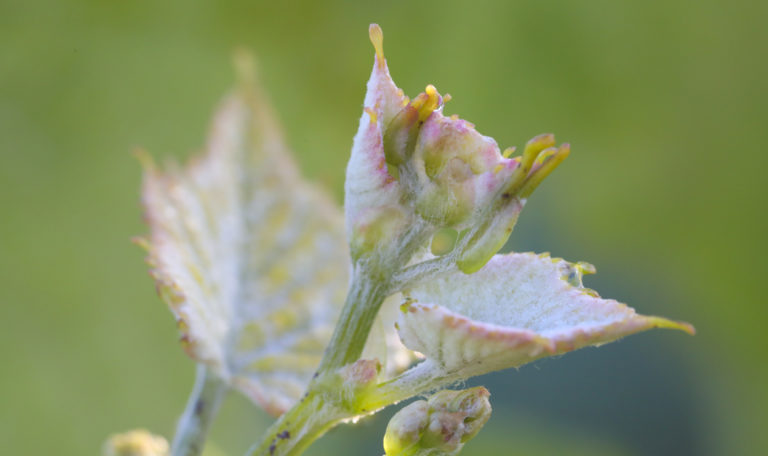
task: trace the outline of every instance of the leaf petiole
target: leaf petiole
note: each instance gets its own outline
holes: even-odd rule
[[[203,364],[197,364],[195,383],[184,411],[178,422],[171,448],[171,456],[197,456],[201,454],[204,446],[206,437],[210,426],[228,389],[223,381]]]

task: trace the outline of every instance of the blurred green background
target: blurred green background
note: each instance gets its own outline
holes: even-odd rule
[[[753,1],[545,1],[335,2],[39,1],[2,0],[0,8],[0,453],[19,455],[96,455],[109,433],[142,426],[168,436],[191,388],[194,367],[179,348],[173,318],[155,294],[140,251],[128,239],[144,232],[138,200],[141,170],[129,152],[140,145],[159,157],[185,157],[203,145],[209,114],[232,82],[230,51],[243,44],[258,53],[263,78],[306,175],[329,186],[341,202],[344,170],[374,55],[366,34],[369,22],[379,22],[385,31],[385,49],[395,81],[413,96],[429,82],[454,96],[445,112],[458,113],[504,146],[521,145],[535,134],[551,131],[572,144],[572,155],[529,202],[509,248],[540,251],[597,264],[598,276],[587,277],[587,286],[635,306],[640,312],[691,321],[698,329],[697,337],[656,330],[602,348],[585,350],[471,381],[490,387],[495,413],[485,430],[465,448],[465,455],[754,455],[768,452],[768,396],[766,275],[768,208],[764,174],[768,139],[768,3]],[[227,401],[211,438],[224,454],[241,454],[269,420],[234,393]],[[389,410],[380,417],[335,430],[308,454],[377,455]]]

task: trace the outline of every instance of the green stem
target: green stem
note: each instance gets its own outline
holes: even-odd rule
[[[245,454],[253,456],[280,456],[301,454],[309,445],[342,420],[355,416],[356,412],[342,406],[341,391],[344,385],[334,385],[338,369],[359,359],[371,328],[380,307],[388,293],[388,282],[372,277],[371,271],[363,265],[357,264],[353,274],[353,278],[348,295],[331,340],[316,374],[316,378],[310,385],[304,398],[291,409],[280,417],[266,432],[264,437]]]
[[[284,414],[268,429],[263,438],[245,454],[252,456],[284,456],[301,454],[310,444],[344,419],[355,416],[356,412],[342,406],[341,391],[345,385],[333,385],[337,371],[342,367],[358,360],[364,347],[376,316],[389,291],[389,282],[373,276],[372,272],[359,262],[354,269],[353,277],[348,294],[334,333],[319,367],[315,379],[310,385],[304,398],[290,410]]]
[[[342,420],[351,415],[325,401],[323,395],[319,393],[309,393],[294,407],[283,415],[267,430],[265,438],[249,450],[245,455],[256,456],[287,456],[301,454],[309,445]]]
[[[176,431],[171,448],[171,456],[197,456],[201,454],[209,427],[220,406],[222,400],[227,390],[227,386],[212,372],[205,365],[197,364],[195,383],[185,409],[177,425]]]
[[[361,398],[360,407],[369,410],[376,410],[399,402],[420,394],[430,392],[460,379],[449,374],[445,373],[431,361],[427,359],[404,372],[397,377],[376,386],[365,397]]]
[[[360,415],[366,409],[349,405],[348,397],[344,398],[342,392],[346,386],[338,375],[340,368],[359,360],[378,312],[386,297],[397,291],[392,289],[392,275],[404,267],[417,249],[429,239],[430,231],[420,224],[415,224],[399,241],[397,245],[390,245],[376,257],[355,261],[352,280],[343,309],[315,376],[302,400],[277,420],[267,431],[263,439],[245,454],[253,456],[278,456],[299,455],[315,440],[343,420]]]
[[[352,282],[345,303],[331,339],[318,369],[320,375],[336,369],[358,360],[366,343],[374,321],[383,302],[388,296],[400,290],[392,288],[392,281],[395,274],[402,270],[421,246],[426,244],[434,230],[420,222],[415,222],[394,245],[383,246],[382,250],[366,260],[355,261]]]
[[[323,374],[337,369],[343,366],[358,360],[362,352],[374,321],[382,304],[389,292],[389,282],[375,276],[371,271],[363,265],[357,264],[345,303],[331,339],[317,372]]]

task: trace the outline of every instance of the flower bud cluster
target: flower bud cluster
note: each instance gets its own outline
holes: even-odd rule
[[[513,148],[501,152],[494,140],[478,133],[472,124],[455,116],[447,117],[441,112],[450,95],[442,96],[433,85],[428,85],[423,93],[410,100],[393,84],[383,56],[381,29],[372,25],[371,39],[376,49],[376,60],[368,87],[363,116],[355,141],[347,173],[346,204],[348,234],[354,258],[373,254],[385,246],[401,248],[397,241],[407,237],[410,231],[417,229],[428,239],[439,229],[450,228],[461,234],[457,243],[456,262],[461,270],[468,273],[479,270],[506,241],[527,198],[535,188],[570,152],[567,144],[556,149],[553,135],[540,135],[529,142],[522,155],[512,158]]]

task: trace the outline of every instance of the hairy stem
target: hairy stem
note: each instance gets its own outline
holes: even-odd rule
[[[304,397],[290,410],[284,414],[268,429],[263,438],[245,454],[252,456],[300,455],[309,445],[342,420],[355,416],[356,412],[341,405],[343,401],[340,396],[344,385],[334,385],[338,369],[359,359],[377,313],[388,293],[388,282],[372,277],[371,271],[363,265],[356,264],[347,298],[333,336],[327,348],[314,380],[310,385]]]
[[[358,360],[363,351],[373,324],[383,302],[390,295],[398,291],[392,289],[392,277],[395,272],[403,269],[418,248],[429,239],[431,232],[418,222],[395,244],[386,246],[385,250],[372,258],[355,261],[349,292],[332,336],[313,380],[310,384],[303,399],[271,426],[261,440],[248,451],[247,455],[256,456],[299,455],[313,442],[341,421],[360,415],[365,409],[349,406],[349,397],[344,398],[342,392],[346,386],[338,375],[339,369]]]
[[[388,245],[368,259],[355,261],[352,282],[345,303],[331,339],[318,369],[320,375],[332,371],[358,360],[362,352],[374,321],[383,302],[388,296],[401,290],[392,288],[392,277],[404,268],[408,262],[421,245],[425,244],[431,235],[431,230],[419,221],[410,228],[396,244]]]
[[[358,359],[362,352],[374,321],[383,302],[388,294],[388,283],[378,278],[372,277],[374,273],[363,265],[356,265],[352,282],[341,314],[337,322],[334,333],[318,369],[320,374],[335,370]]]
[[[315,393],[309,393],[294,407],[279,418],[265,433],[265,438],[249,449],[246,455],[251,456],[282,456],[299,455],[312,443],[340,421],[348,416],[344,411],[330,403],[326,402],[323,394]]]
[[[171,448],[171,456],[197,456],[202,453],[207,433],[212,421],[215,416],[228,387],[213,373],[204,365],[198,363],[196,373],[195,383],[184,411],[178,422]]]
[[[360,406],[368,410],[376,410],[399,402],[420,394],[424,394],[460,379],[444,372],[435,365],[433,361],[427,359],[404,372],[397,377],[376,386],[367,397],[363,398]]]

